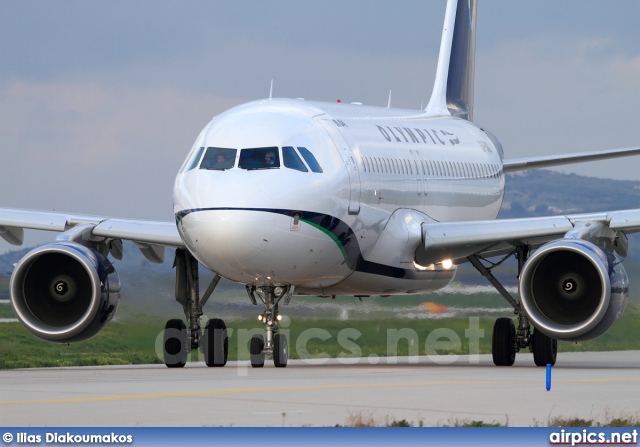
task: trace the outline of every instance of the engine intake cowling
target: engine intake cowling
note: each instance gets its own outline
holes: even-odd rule
[[[521,304],[535,328],[550,337],[561,340],[575,341],[592,339],[606,332],[620,316],[627,302],[629,280],[625,270],[615,257],[592,243],[578,239],[561,239],[549,243],[538,249],[527,261],[521,273],[519,286]]]
[[[115,313],[120,297],[120,284],[118,276],[109,260],[96,251],[74,242],[56,242],[36,248],[25,255],[17,265],[11,278],[11,300],[19,320],[27,330],[39,338],[53,342],[65,343],[83,341],[98,333],[111,319]]]

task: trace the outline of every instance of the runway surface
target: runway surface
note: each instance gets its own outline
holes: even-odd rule
[[[444,365],[435,363],[427,357],[397,358],[398,364],[386,364],[386,359],[359,359],[357,364],[345,364],[337,360],[315,362],[293,361],[284,369],[267,366],[261,369],[252,369],[247,362],[232,362],[223,368],[208,368],[202,363],[189,364],[185,369],[169,369],[163,366],[81,367],[0,371],[0,423],[5,426],[320,426],[349,425],[355,417],[372,418],[380,423],[404,419],[415,425],[435,426],[470,421],[496,422],[511,426],[545,425],[553,417],[578,417],[597,420],[621,414],[636,415],[640,412],[640,351],[590,353],[560,353],[557,366],[553,367],[551,392],[545,390],[545,368],[534,367],[531,354],[519,354],[514,367],[494,367],[489,356],[459,356],[454,364]],[[436,361],[451,360],[434,357]]]

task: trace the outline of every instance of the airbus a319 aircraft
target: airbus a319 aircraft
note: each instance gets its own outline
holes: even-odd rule
[[[80,342],[98,333],[114,315],[120,298],[120,282],[109,258],[122,259],[122,240],[132,240],[150,262],[162,263],[166,247],[175,247],[176,299],[183,307],[186,320],[168,320],[164,333],[164,359],[167,367],[183,367],[190,351],[202,349],[207,366],[225,366],[228,352],[227,330],[222,318],[213,318],[201,329],[202,310],[221,277],[244,284],[251,303],[265,306],[261,318],[266,334],[253,336],[250,343],[251,365],[260,368],[269,355],[277,368],[288,365],[287,337],[278,332],[279,307],[298,295],[392,296],[433,292],[450,284],[460,263],[470,262],[511,304],[518,319],[498,318],[491,338],[495,365],[512,365],[517,351],[532,350],[536,365],[555,364],[558,340],[589,340],[606,332],[620,316],[627,301],[629,281],[619,258],[627,256],[627,233],[640,231],[640,210],[632,210],[534,218],[496,220],[504,195],[506,172],[640,154],[640,147],[509,161],[495,135],[473,123],[473,102],[476,0],[448,0],[433,93],[426,109],[417,111],[350,104],[269,98],[237,106],[213,118],[200,133],[176,177],[173,195],[175,222],[138,221],[99,216],[0,208],[0,236],[12,244],[21,245],[24,228],[61,232],[54,242],[33,249],[17,264],[11,279],[11,300],[18,317],[27,330],[41,339],[57,343]],[[492,274],[488,257],[516,258],[519,274],[519,298],[512,297]],[[217,274],[201,297],[198,283],[199,263]]]

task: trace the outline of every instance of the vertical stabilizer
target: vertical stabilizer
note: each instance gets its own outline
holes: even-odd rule
[[[425,110],[427,114],[434,116],[443,115],[452,115],[468,120],[472,120],[473,104],[473,95],[475,64],[475,34],[476,0],[448,0],[446,12],[435,83],[431,98]]]

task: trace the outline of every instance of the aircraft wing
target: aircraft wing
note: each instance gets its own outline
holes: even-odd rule
[[[628,148],[624,148],[585,152],[556,155],[534,157],[509,160],[504,160],[503,165],[503,169],[505,173],[525,170],[539,168],[544,168],[576,163],[593,161],[637,155],[640,155],[640,147],[632,147]]]
[[[465,262],[468,256],[479,255],[486,257],[502,255],[511,252],[517,247],[526,245],[535,248],[549,241],[563,237],[569,232],[575,229],[578,224],[598,223],[615,232],[616,245],[615,249],[622,257],[626,256],[627,239],[625,233],[640,232],[640,209],[598,213],[579,214],[563,216],[527,218],[481,221],[476,221],[441,223],[432,223],[426,222],[422,224],[422,234],[423,246],[416,251],[416,261],[423,266],[451,259],[456,263]]]
[[[164,221],[151,221],[113,218],[78,214],[0,208],[0,236],[12,245],[21,245],[23,241],[23,229],[47,230],[49,231],[64,232],[81,225],[92,225],[91,237],[133,241],[146,257],[152,262],[159,263],[163,262],[164,247],[184,247],[174,222]]]

